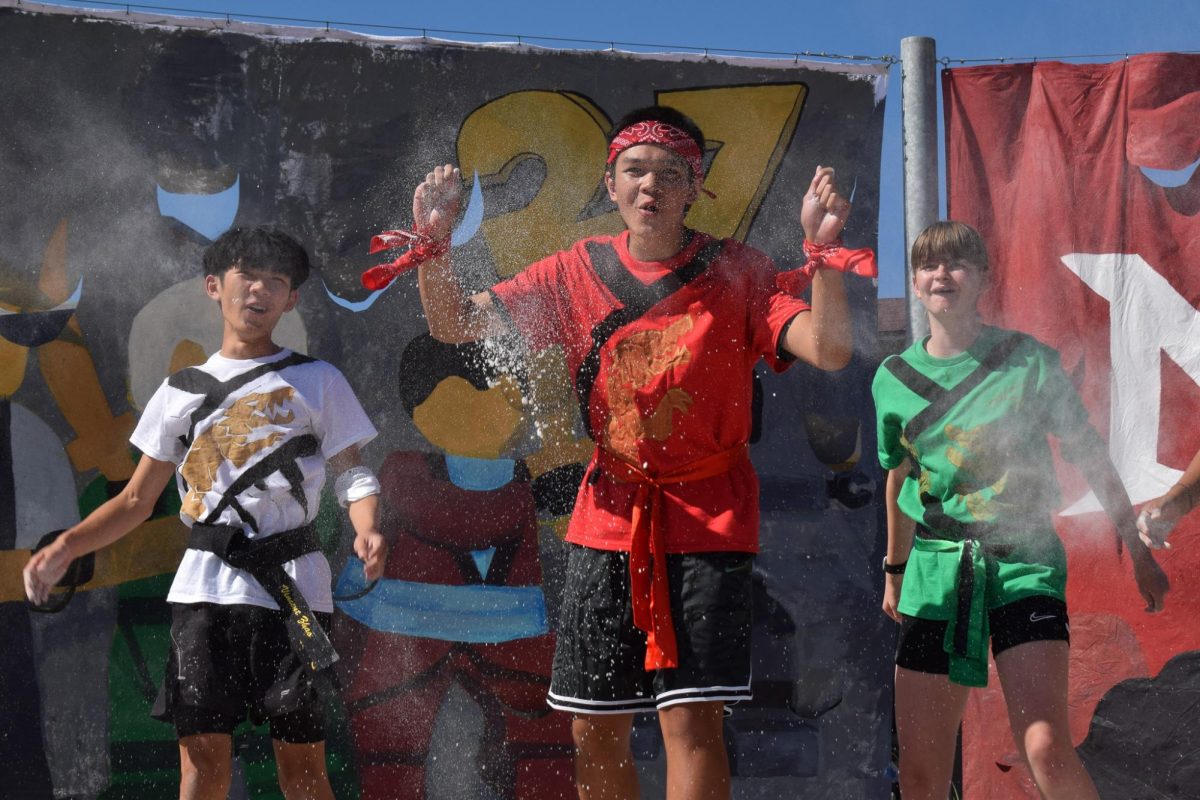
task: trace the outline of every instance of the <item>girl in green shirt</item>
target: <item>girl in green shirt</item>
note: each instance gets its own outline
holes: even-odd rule
[[[900,752],[900,785],[905,800],[945,800],[951,779],[957,735],[970,686],[986,685],[989,640],[1003,687],[1015,742],[1044,797],[1083,800],[1098,796],[1070,741],[1067,704],[1068,622],[1065,600],[1066,557],[1051,520],[1060,502],[1047,435],[1057,438],[1064,456],[1081,468],[1129,549],[1137,585],[1149,612],[1161,609],[1168,582],[1136,528],[1132,507],[1116,472],[1054,350],[1026,335],[984,325],[976,305],[987,285],[988,258],[979,233],[960,222],[938,222],[923,231],[912,246],[913,292],[927,310],[931,335],[883,363],[874,379],[880,461],[887,472],[888,543],[883,611],[902,625],[897,653],[895,700]]]

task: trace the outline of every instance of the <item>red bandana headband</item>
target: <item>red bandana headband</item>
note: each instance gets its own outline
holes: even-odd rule
[[[612,166],[620,152],[630,147],[641,144],[651,144],[666,147],[681,157],[689,167],[694,178],[702,181],[705,175],[702,150],[692,137],[682,130],[667,123],[651,120],[644,120],[630,125],[619,132],[610,143],[607,164]],[[701,190],[714,199],[715,195],[706,189]]]

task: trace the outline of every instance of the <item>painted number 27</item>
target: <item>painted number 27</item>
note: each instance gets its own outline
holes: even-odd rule
[[[482,227],[499,276],[510,277],[531,263],[586,236],[619,232],[622,223],[614,210],[586,215],[602,188],[609,118],[587,98],[570,92],[524,91],[505,95],[478,108],[464,121],[458,137],[458,158],[465,174],[478,173],[483,181],[501,185],[532,160],[539,161],[545,175],[532,200],[518,209],[488,217]],[[744,238],[794,134],[807,89],[802,83],[790,83],[659,92],[655,101],[675,107],[692,117],[705,132],[709,164],[706,185],[718,198],[695,203],[686,222],[717,237]]]

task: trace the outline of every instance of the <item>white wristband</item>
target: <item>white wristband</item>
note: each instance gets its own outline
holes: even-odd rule
[[[335,494],[339,503],[343,508],[368,496],[380,493],[381,488],[378,480],[370,468],[360,465],[347,470],[337,477],[335,484]]]

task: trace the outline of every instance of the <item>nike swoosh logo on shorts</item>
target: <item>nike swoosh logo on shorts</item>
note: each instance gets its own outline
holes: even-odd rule
[[[1029,621],[1036,622],[1058,618],[1056,614],[1039,614],[1035,612],[1030,614]]]

